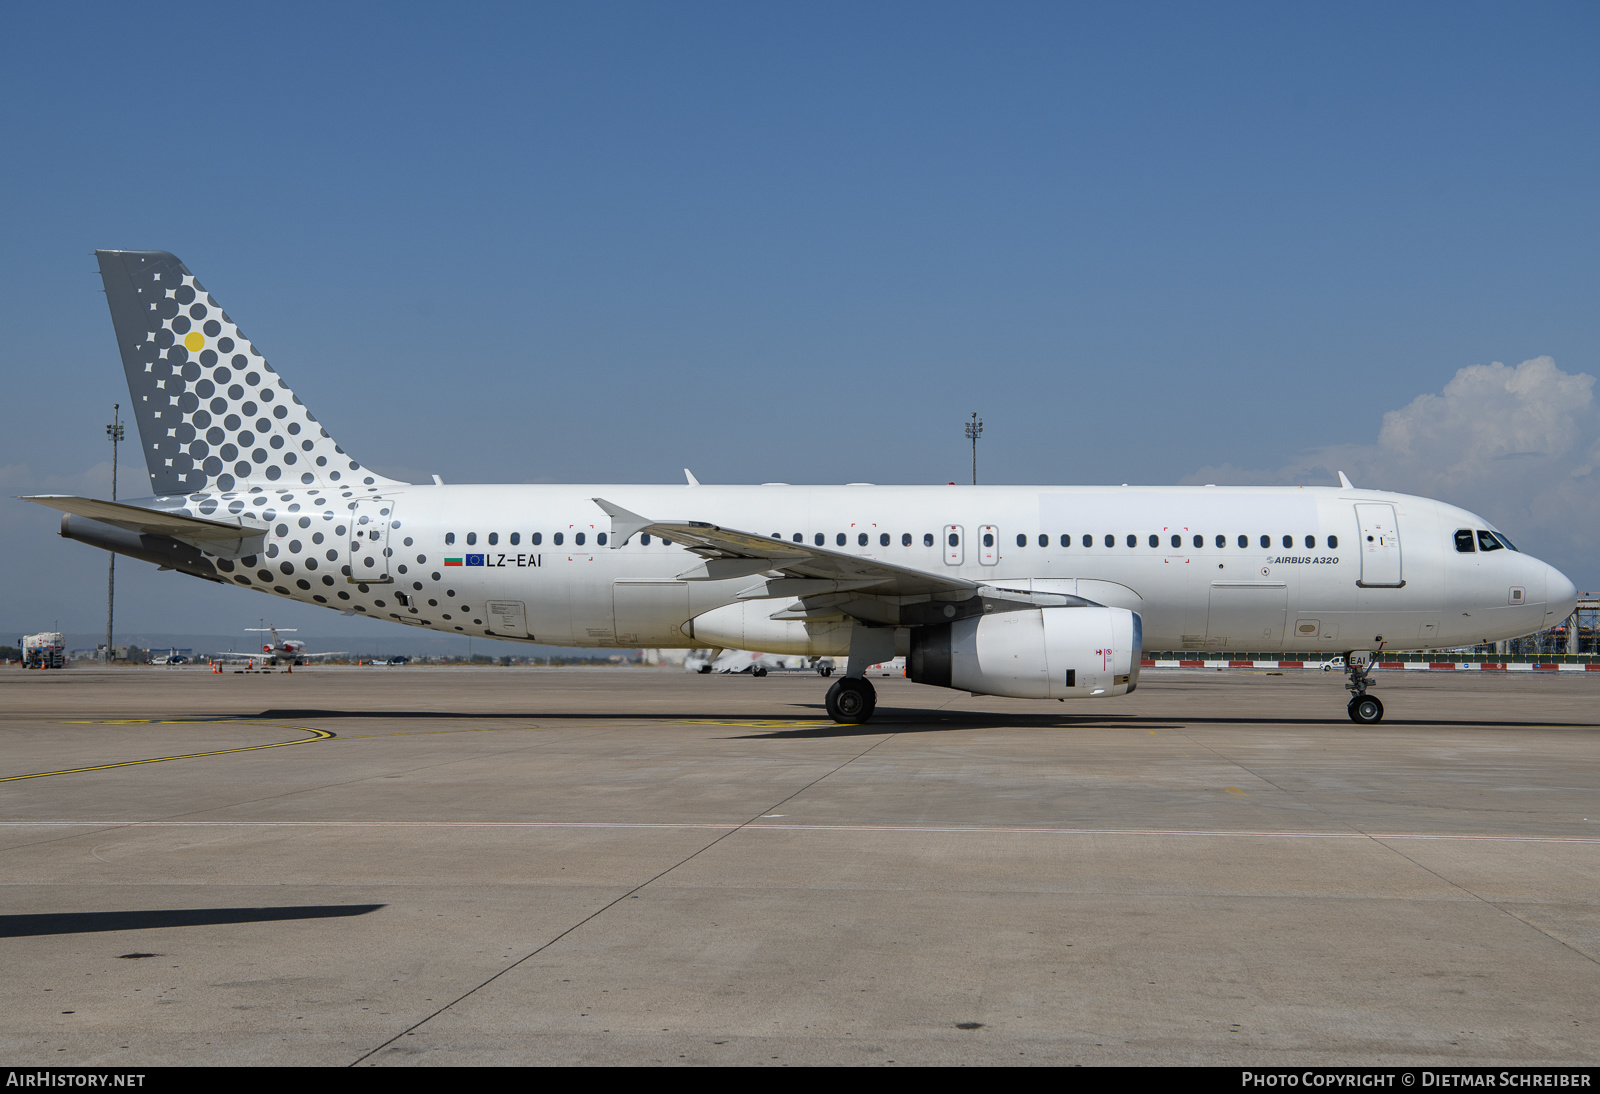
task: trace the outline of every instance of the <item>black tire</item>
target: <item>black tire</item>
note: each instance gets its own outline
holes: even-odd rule
[[[825,699],[826,711],[834,721],[843,724],[862,724],[870,719],[875,709],[876,701],[875,689],[865,678],[852,678],[846,677],[834,683],[827,692]]]
[[[752,670],[755,677],[764,677],[768,674],[768,670],[762,666],[757,666]]]
[[[713,671],[712,666],[708,663],[699,667],[698,672],[701,674],[709,674]]]
[[[830,677],[833,670],[828,666],[820,666],[817,670],[819,675],[825,678]]]
[[[1384,712],[1383,704],[1375,696],[1364,695],[1353,698],[1347,708],[1350,719],[1359,724],[1376,724],[1382,720]]]

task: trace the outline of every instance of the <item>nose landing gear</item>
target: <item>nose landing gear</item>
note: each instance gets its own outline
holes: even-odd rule
[[[1370,673],[1371,654],[1367,651],[1352,651],[1345,656],[1350,682],[1345,687],[1353,694],[1346,709],[1351,720],[1359,724],[1375,724],[1383,719],[1384,707],[1380,700],[1367,694],[1367,689],[1373,685]]]

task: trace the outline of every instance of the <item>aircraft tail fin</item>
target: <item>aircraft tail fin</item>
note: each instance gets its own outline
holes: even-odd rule
[[[367,493],[399,483],[370,471],[344,452],[177,257],[164,251],[96,251],[132,401],[132,406],[154,494],[174,495],[273,489],[319,489]]]

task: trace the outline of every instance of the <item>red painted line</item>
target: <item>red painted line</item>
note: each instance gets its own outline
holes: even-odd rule
[[[1204,662],[1199,660],[1182,660],[1178,663],[1180,667],[1204,667]]]
[[[1380,662],[1376,666],[1381,669],[1404,669],[1405,662]]]
[[[1585,671],[1600,671],[1600,663],[1589,663],[1584,666]]]
[[[1485,662],[1480,665],[1480,671],[1508,671],[1506,663],[1491,663]]]
[[[1555,664],[1533,664],[1532,670],[1538,672],[1551,672],[1559,670],[1559,665]]]
[[[1237,660],[1228,662],[1229,667],[1255,667],[1255,662],[1251,660]]]
[[[1278,667],[1283,668],[1305,668],[1305,662],[1301,661],[1278,661]]]
[[[1141,667],[1154,667],[1156,663],[1153,659],[1143,659],[1141,662]]]
[[[1456,664],[1452,662],[1430,662],[1428,666],[1430,670],[1449,671],[1454,671],[1456,668]]]

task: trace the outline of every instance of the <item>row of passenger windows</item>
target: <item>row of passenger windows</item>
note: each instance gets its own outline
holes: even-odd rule
[[[1518,550],[1504,535],[1485,530],[1460,529],[1454,533],[1456,551],[1463,553],[1474,553],[1476,540],[1476,550],[1486,552],[1508,548],[1514,551]]]
[[[1470,532],[1457,532],[1457,550],[1471,551]],[[1173,533],[1169,539],[1170,549],[1184,549],[1184,536]],[[1190,541],[1194,549],[1205,549],[1207,537],[1195,533]],[[1251,536],[1241,534],[1236,537],[1237,548],[1248,549],[1251,545]],[[1073,546],[1074,538],[1070,533],[1058,536],[1059,547],[1066,548]],[[1214,537],[1214,546],[1219,549],[1228,547],[1230,537],[1219,534]],[[1086,533],[1081,536],[1081,547],[1088,548],[1095,546],[1096,536]],[[848,534],[840,532],[834,536],[834,546],[845,547],[849,542]],[[526,540],[532,546],[543,545],[543,534],[534,531]],[[522,543],[522,534],[514,532],[505,537],[508,545],[517,546]],[[585,532],[575,532],[572,537],[574,546],[585,546],[587,541]],[[1160,548],[1162,544],[1160,535],[1150,533],[1147,540],[1149,548]],[[986,531],[982,536],[983,547],[995,547],[995,534]],[[1044,548],[1051,546],[1051,535],[1040,533],[1037,537],[1037,546]],[[1128,533],[1125,538],[1126,547],[1138,548],[1140,536]],[[1296,537],[1283,534],[1281,544],[1284,549],[1294,549]],[[869,533],[856,534],[856,545],[863,548],[870,544]],[[922,546],[933,547],[937,541],[933,532],[922,535]],[[500,533],[492,532],[486,535],[486,545],[493,546],[500,544]],[[1273,545],[1273,536],[1260,535],[1259,548],[1270,549]],[[913,533],[901,533],[900,546],[911,547],[914,541]],[[478,533],[469,531],[464,539],[467,546],[478,546]],[[557,532],[551,535],[552,545],[565,546],[565,533]],[[887,547],[893,542],[890,533],[879,533],[878,546]],[[1303,538],[1304,548],[1316,549],[1316,536],[1306,534]],[[958,547],[961,541],[959,533],[951,532],[947,538],[949,547]],[[1118,537],[1114,534],[1104,534],[1104,547],[1116,547]],[[826,546],[827,534],[819,532],[812,537],[815,546]],[[605,546],[609,540],[606,532],[598,532],[594,537],[596,545]],[[1029,546],[1029,536],[1020,532],[1015,539],[1017,547]],[[1329,535],[1326,539],[1328,549],[1338,548],[1338,536]],[[450,531],[445,537],[446,546],[456,544],[456,533]],[[797,531],[792,537],[794,543],[804,543],[805,535]],[[640,536],[642,545],[649,546],[653,539],[648,533]],[[659,538],[661,545],[671,546],[672,540]],[[783,539],[781,533],[774,532],[770,538]],[[1468,536],[1467,546],[1462,547],[1462,535]],[[1490,537],[1493,533],[1479,532],[1479,537]],[[1486,546],[1482,550],[1499,549]]]
[[[512,532],[505,538],[508,546],[518,546],[522,544],[522,533]],[[527,536],[528,545],[541,546],[543,542],[543,535],[539,532],[533,532]],[[491,532],[486,535],[486,546],[496,546],[500,544],[501,538],[499,532]],[[557,532],[551,535],[551,543],[556,546],[565,546],[565,533]],[[584,546],[587,542],[586,532],[575,532],[573,536],[573,545]],[[465,546],[478,546],[478,532],[468,532],[465,537]],[[608,541],[608,534],[604,532],[595,533],[595,544],[604,547]],[[456,544],[456,532],[447,532],[444,540],[447,546]],[[649,543],[650,536],[643,536],[644,542]],[[671,543],[664,539],[662,543]]]

